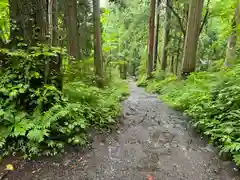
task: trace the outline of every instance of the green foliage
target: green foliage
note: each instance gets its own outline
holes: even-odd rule
[[[137,85],[142,87],[146,87],[146,89],[148,92],[157,93],[161,94],[161,92],[164,88],[166,84],[167,85],[172,82],[175,82],[177,79],[178,78],[174,75],[170,73],[168,74],[164,72],[153,72],[153,76],[152,78],[148,80],[146,77],[147,76],[143,76],[137,81]]]
[[[139,80],[138,78],[137,85],[141,87],[146,87],[148,84],[147,77],[145,76],[141,76]]]
[[[233,19],[237,1],[223,0],[211,0],[209,6],[209,13],[208,21],[205,26],[200,36],[198,54],[199,52],[199,58],[209,64],[214,64],[216,60],[223,59],[225,59],[226,52],[225,50],[227,45],[227,41],[226,41],[229,37],[233,30],[232,27],[232,19]]]
[[[177,78],[175,75],[171,74],[167,74],[163,72],[159,72],[161,73],[155,73],[153,74],[153,78],[149,81],[148,82],[146,88],[147,91],[150,92],[157,93],[161,94],[161,91],[163,91],[164,87],[169,84],[169,83],[174,82],[178,79]]]
[[[39,45],[40,46],[28,48],[27,50],[19,49],[12,51],[5,49],[1,49],[2,61],[0,85],[0,143],[0,156],[6,155],[10,152],[20,152],[27,158],[42,155],[55,155],[56,153],[63,152],[65,145],[84,145],[87,141],[87,129],[91,127],[100,128],[106,128],[114,123],[116,118],[120,112],[120,107],[119,100],[128,94],[128,89],[125,82],[121,81],[116,75],[114,79],[114,83],[109,80],[108,88],[101,90],[86,83],[89,79],[93,77],[92,73],[81,79],[75,78],[79,73],[74,69],[71,70],[67,65],[63,68],[69,73],[65,73],[66,78],[62,93],[55,85],[59,75],[59,73],[49,71],[51,76],[46,76],[46,61],[51,65],[53,60],[61,55],[64,60],[66,54],[57,48],[52,48],[47,46]],[[74,66],[80,69],[84,68],[89,70],[90,66],[87,61],[85,67],[82,63]]]
[[[71,103],[80,103],[85,105],[89,107],[91,107],[91,113],[89,113],[89,116],[93,116],[87,121],[92,125],[95,125],[103,128],[108,126],[106,125],[111,124],[115,121],[114,118],[119,115],[120,111],[120,106],[119,101],[124,97],[128,95],[128,87],[127,87],[125,82],[119,79],[118,80],[117,82],[115,79],[114,83],[112,82],[109,86],[109,87],[103,90],[97,89],[99,88],[89,86],[80,82],[75,82],[67,84],[64,88],[64,93]]]
[[[124,8],[123,8],[117,4],[110,4],[109,9],[105,11],[102,17],[103,27],[103,48],[106,59],[106,62],[112,61],[113,62],[119,61],[120,59],[128,63],[128,72],[132,75],[136,76],[139,72],[137,73],[141,58],[144,62],[146,60],[141,57],[143,56],[145,57],[147,51],[146,46],[148,37],[147,33],[148,17],[148,0],[134,0],[125,4]],[[138,8],[136,8],[136,4],[138,4]]]
[[[0,39],[5,42],[7,42],[8,38],[9,38],[10,26],[9,20],[9,16],[8,1],[6,0],[1,0],[0,3]]]

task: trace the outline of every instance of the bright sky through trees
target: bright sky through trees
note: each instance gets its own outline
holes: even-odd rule
[[[107,7],[108,3],[108,0],[100,0],[100,7]]]

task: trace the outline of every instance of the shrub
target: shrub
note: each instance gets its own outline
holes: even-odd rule
[[[147,83],[146,90],[149,92],[157,93],[161,94],[164,89],[164,87],[170,83],[175,82],[177,79],[178,78],[174,75],[168,74],[170,75],[163,76],[159,78],[160,77],[154,78]]]
[[[148,84],[147,77],[145,76],[141,76],[137,81],[137,85],[141,87],[146,87]]]

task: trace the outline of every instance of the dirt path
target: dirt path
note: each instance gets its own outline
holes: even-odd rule
[[[64,157],[34,161],[24,162],[16,162],[18,165],[18,170],[13,172],[7,176],[8,180],[101,180],[145,180],[149,179],[158,180],[236,180],[240,179],[231,162],[221,161],[217,156],[215,150],[211,146],[206,144],[199,136],[194,134],[190,128],[187,128],[187,118],[183,116],[179,113],[169,108],[165,104],[158,100],[156,96],[146,93],[143,89],[139,88],[132,82],[130,82],[131,95],[123,104],[123,114],[122,123],[118,131],[108,136],[100,135],[96,135],[92,144],[92,149],[85,152],[68,152]]]

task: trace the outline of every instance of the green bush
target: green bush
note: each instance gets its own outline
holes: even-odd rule
[[[148,84],[147,77],[145,76],[141,76],[137,81],[137,85],[141,87],[146,87]]]
[[[108,124],[114,122],[114,118],[120,114],[120,106],[119,102],[125,97],[129,94],[128,89],[126,82],[123,81],[119,79],[118,82],[114,81],[114,85],[112,84],[107,88],[103,90],[101,90],[95,87],[89,86],[86,85],[81,82],[76,82],[67,84],[64,88],[64,93],[66,98],[67,97],[71,103],[79,103],[83,104],[92,108],[92,113],[90,114],[94,114],[94,118],[93,116],[89,121],[91,125],[96,125],[100,127],[107,127]]]
[[[146,89],[152,92],[156,92],[153,90],[157,90],[159,86],[158,85],[159,83],[167,77],[173,77],[173,75],[171,74],[167,74],[164,72],[160,71],[156,71],[152,73],[152,77],[151,79],[147,79],[146,75],[140,76],[140,77],[137,82],[137,85],[142,87],[153,86],[148,88]]]
[[[175,75],[169,74],[170,75],[163,76],[159,78],[159,77],[154,78],[147,83],[146,90],[149,92],[157,93],[161,94],[164,89],[165,86],[172,82],[174,82],[178,79],[177,78]]]

